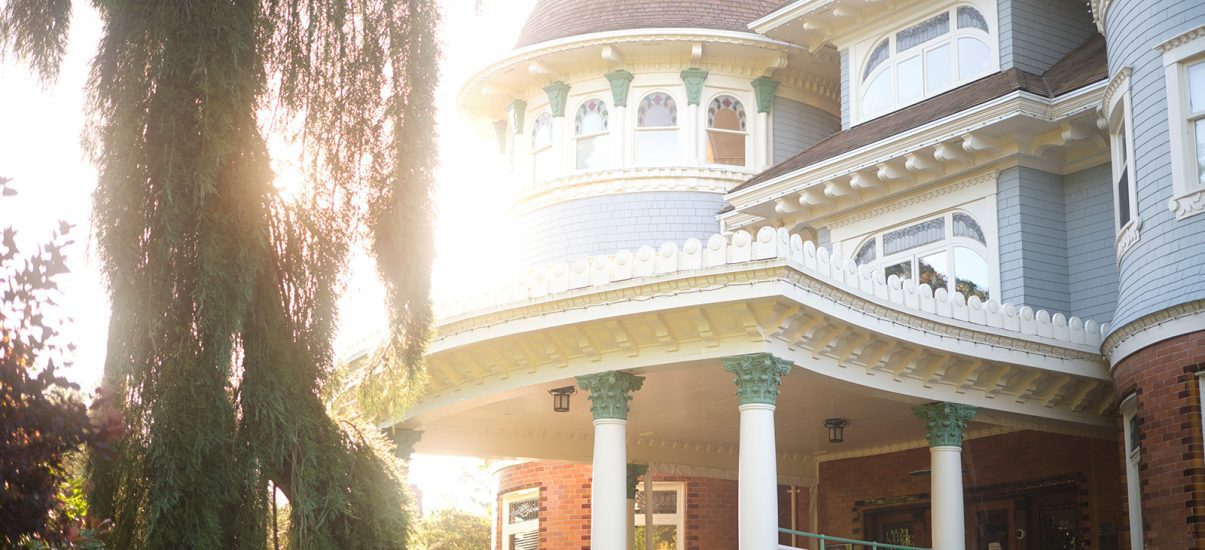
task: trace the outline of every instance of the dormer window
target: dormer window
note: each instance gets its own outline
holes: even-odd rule
[[[552,174],[552,163],[554,159],[552,152],[552,121],[551,112],[543,111],[535,119],[532,130],[532,143],[531,141],[533,183],[540,183],[549,179]]]
[[[874,45],[859,75],[861,82],[860,114],[864,120],[922,100],[989,73],[995,69],[997,61],[990,45],[993,41],[987,19],[974,7],[962,5],[951,8],[883,38]]]
[[[641,166],[659,166],[672,164],[676,161],[678,124],[676,102],[671,96],[663,92],[654,92],[645,96],[640,102],[637,111],[636,138],[635,151],[637,164]]]
[[[952,212],[941,216],[886,232],[867,240],[857,250],[853,260],[859,265],[873,264],[876,269],[882,269],[886,278],[895,275],[902,279],[913,279],[919,284],[929,284],[934,291],[943,288],[951,293],[958,291],[965,297],[976,296],[985,302],[993,296],[986,238],[983,229],[973,217],[963,212]]]
[[[608,111],[605,105],[601,100],[592,98],[583,102],[577,111],[575,118],[576,162],[576,170],[588,170],[605,168],[608,162]]]
[[[707,133],[708,137],[707,158],[708,163],[744,166],[746,163],[745,159],[747,128],[747,117],[742,103],[731,95],[719,95],[710,102],[707,113]]]

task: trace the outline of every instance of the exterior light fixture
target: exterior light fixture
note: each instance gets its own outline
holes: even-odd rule
[[[829,443],[844,443],[843,435],[844,427],[848,425],[848,423],[845,419],[839,418],[831,418],[824,421],[824,425],[827,429]]]
[[[570,396],[576,393],[576,390],[574,386],[568,386],[549,390],[549,392],[553,397],[553,410],[556,412],[568,412],[570,409]]]

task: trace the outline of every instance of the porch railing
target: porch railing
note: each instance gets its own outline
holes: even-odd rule
[[[878,549],[891,550],[931,550],[924,548],[850,539],[813,533],[793,530],[785,528],[778,528],[781,533],[809,538],[818,541],[818,546],[809,550],[836,550],[840,548],[851,550]],[[779,550],[790,550],[794,547],[780,545]]]

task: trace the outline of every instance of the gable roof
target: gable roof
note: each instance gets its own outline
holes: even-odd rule
[[[923,125],[1019,90],[1051,98],[1059,96],[1107,78],[1104,38],[1099,33],[1071,52],[1040,76],[1015,68],[993,74],[971,82],[918,103],[845,130],[833,134],[794,156],[758,174],[730,191],[740,191],[766,181]]]
[[[784,0],[746,0],[735,2],[728,0],[661,0],[655,3],[644,0],[538,0],[521,32],[516,47],[522,47],[550,40],[598,32],[650,28],[700,28],[744,32],[749,34],[748,23],[780,7]]]

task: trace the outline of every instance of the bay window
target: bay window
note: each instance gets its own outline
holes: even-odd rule
[[[996,70],[998,62],[990,45],[994,41],[986,18],[974,7],[962,5],[951,8],[883,38],[873,47],[861,72],[860,114],[863,120],[932,96]]]
[[[1179,220],[1205,211],[1205,27],[1198,27],[1163,43],[1158,48],[1163,54],[1168,102],[1173,192],[1169,206]]]
[[[965,297],[976,296],[984,302],[993,297],[992,273],[988,263],[986,239],[981,227],[973,217],[963,212],[952,212],[944,215],[883,233],[865,241],[857,250],[853,261],[859,265],[873,264],[876,269],[882,269],[885,278],[895,275],[901,279],[913,280],[918,284],[928,284],[935,291],[944,288],[950,293],[959,292]]]

